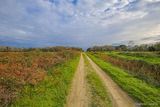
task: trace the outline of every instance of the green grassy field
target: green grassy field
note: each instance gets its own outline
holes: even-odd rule
[[[158,88],[148,84],[145,82],[141,80],[136,78],[133,76],[129,74],[124,70],[114,66],[111,64],[101,59],[100,59],[92,54],[88,53],[88,56],[98,65],[108,74],[109,74],[116,83],[132,97],[137,103],[145,107],[151,107],[149,106],[158,107],[160,106],[160,88]]]
[[[97,52],[93,54],[99,57],[105,61],[106,61],[114,65],[115,66],[119,67],[123,69],[129,73],[140,79],[145,81],[150,84],[154,85],[158,87],[160,87],[160,74],[159,70],[160,68],[159,59],[158,55],[155,54],[157,53],[149,52],[150,53],[144,52],[146,53],[138,52],[118,52],[112,51],[114,52]],[[157,63],[150,62],[145,58],[152,59]],[[143,55],[144,53],[144,57]],[[151,58],[152,57],[154,58]],[[146,60],[148,61],[145,61]]]
[[[90,98],[91,96],[90,100],[91,99],[89,106],[90,107],[112,107],[112,105],[111,98],[110,98],[106,88],[105,87],[99,76],[97,75],[92,67],[89,63],[85,55],[84,54],[85,62],[85,70],[87,74],[87,77],[86,75],[87,82],[89,86]]]
[[[79,57],[75,57],[75,58],[64,63],[60,64],[57,65],[50,69],[49,68],[48,74],[45,79],[45,80],[40,83],[39,84],[35,86],[29,85],[25,86],[24,90],[20,93],[19,97],[20,96],[15,103],[12,104],[11,107],[63,107],[64,103],[65,105],[66,98],[71,81],[73,77],[73,75],[76,69],[79,59]]]
[[[139,60],[144,61],[150,64],[156,64],[160,65],[160,56],[154,53],[148,52],[117,52],[111,51],[113,52],[106,52],[106,54],[112,56],[126,59],[131,60]]]

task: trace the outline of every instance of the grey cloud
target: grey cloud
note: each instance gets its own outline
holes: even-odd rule
[[[87,0],[78,0],[75,6],[71,2],[74,0],[55,0],[54,2],[51,0],[8,0],[0,1],[0,45],[12,45],[19,44],[22,46],[34,46],[57,45],[67,45],[80,46],[85,47],[97,44],[105,44],[109,43],[111,44],[119,41],[132,39],[135,40],[139,40],[142,38],[150,36],[151,35],[145,35],[145,32],[153,29],[156,25],[160,24],[160,2],[157,0],[123,0],[115,2],[112,0],[103,0],[99,1]]]

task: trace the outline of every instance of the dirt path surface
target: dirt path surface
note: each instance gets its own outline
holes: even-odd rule
[[[110,94],[112,98],[113,106],[114,107],[136,107],[134,101],[120,88],[107,74],[100,68],[87,56],[87,58],[92,66],[93,68],[100,77],[104,83]],[[77,107],[79,106],[74,106]]]
[[[84,59],[81,53],[80,61],[76,72],[74,76],[73,81],[72,83],[70,92],[67,98],[67,105],[66,103],[65,107],[87,107],[88,105],[87,95],[86,90],[85,75],[84,68]]]

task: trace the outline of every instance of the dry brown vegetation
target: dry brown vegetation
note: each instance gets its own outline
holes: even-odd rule
[[[22,90],[24,85],[31,85],[33,86],[37,84],[44,79],[47,74],[47,70],[57,64],[61,63],[70,59],[76,55],[77,52],[78,51],[70,49],[72,50],[66,50],[55,52],[43,52],[39,51],[21,52],[0,52],[0,105],[2,106],[6,106],[13,102],[14,100],[21,91]]]

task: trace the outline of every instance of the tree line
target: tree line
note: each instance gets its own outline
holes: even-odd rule
[[[146,44],[136,45],[130,46],[132,45],[120,45],[116,46],[110,45],[98,46],[94,46],[87,49],[87,51],[160,51],[160,42],[158,42],[154,44]]]
[[[37,48],[21,48],[6,46],[0,46],[0,52],[24,52],[35,51],[50,52],[54,52],[68,50],[82,51],[82,48],[72,47],[67,47],[59,46],[51,47]]]

